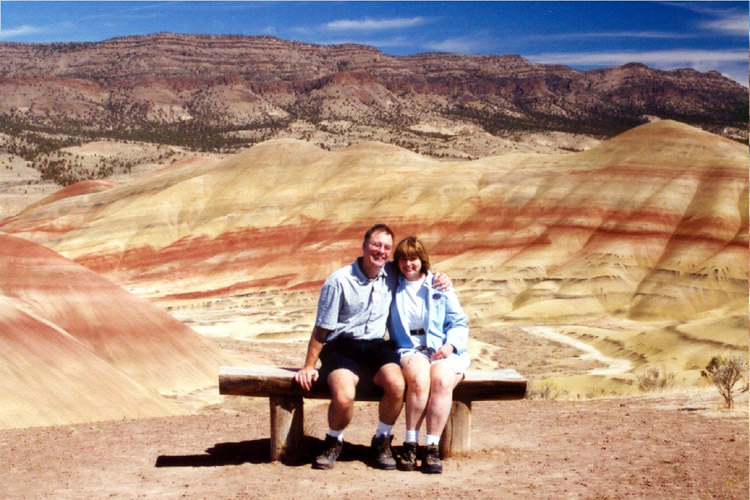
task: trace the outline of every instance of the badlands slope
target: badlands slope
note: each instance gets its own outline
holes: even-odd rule
[[[237,338],[305,339],[312,324],[318,288],[329,272],[357,256],[364,230],[376,222],[389,223],[398,238],[417,233],[425,240],[438,268],[450,273],[474,328],[474,338],[492,344],[492,334],[514,325],[533,335],[549,332],[589,344],[609,356],[630,361],[630,373],[618,374],[621,383],[632,384],[633,374],[646,365],[670,368],[692,381],[714,354],[748,350],[748,163],[746,146],[673,121],[657,121],[632,130],[581,153],[561,155],[514,154],[464,162],[443,162],[374,141],[331,153],[295,139],[266,142],[217,164],[197,158],[118,186],[75,186],[0,223],[0,231],[38,242],[158,304],[202,333]],[[501,358],[489,357],[478,366],[502,362]]]
[[[145,300],[134,296],[104,278],[40,245],[0,232],[0,428],[61,424],[110,419],[181,414],[182,410],[165,397],[175,393],[195,390],[215,384],[216,373],[223,355],[196,333]]]

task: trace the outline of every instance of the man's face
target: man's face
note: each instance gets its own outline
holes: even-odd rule
[[[389,259],[393,244],[392,237],[388,234],[384,232],[375,232],[363,246],[363,255],[365,262],[377,268],[379,268],[386,264]]]

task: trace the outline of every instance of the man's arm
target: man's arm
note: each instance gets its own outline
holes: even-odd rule
[[[452,281],[449,276],[445,273],[437,271],[433,271],[433,286],[441,291],[446,291],[452,288]],[[390,273],[399,274],[398,265],[395,261],[391,260],[386,264],[388,272]]]
[[[433,275],[433,286],[439,290],[444,291],[449,290],[452,286],[452,281],[448,275],[442,272],[438,272],[436,271]]]
[[[319,374],[316,366],[319,356],[330,330],[325,329],[315,325],[308,344],[308,348],[304,366],[295,375],[295,379],[303,389],[310,390],[311,386],[318,378]]]

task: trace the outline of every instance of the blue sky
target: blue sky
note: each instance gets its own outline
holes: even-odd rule
[[[587,69],[639,62],[658,69],[693,68],[702,71],[715,70],[748,86],[748,2],[616,2],[528,1],[506,2],[373,2],[143,1],[102,1],[52,2],[0,0],[0,41],[35,42],[72,41],[98,41],[121,36],[165,32],[211,34],[271,35],[284,39],[320,44],[357,43],[375,46],[387,54],[402,55],[424,52],[452,52],[464,54],[519,54],[535,62],[562,64],[579,69]]]

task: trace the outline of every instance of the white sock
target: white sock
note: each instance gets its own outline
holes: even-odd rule
[[[426,446],[437,445],[439,445],[440,438],[439,434],[438,436],[434,435],[428,435],[430,434],[426,435],[426,440],[425,442]]]
[[[404,442],[414,443],[418,443],[419,437],[419,429],[415,430],[407,430],[406,433],[405,437]]]
[[[389,436],[391,432],[391,430],[393,426],[392,425],[388,425],[382,422],[378,422],[378,426],[375,434],[377,438],[378,437],[385,435],[385,436]]]
[[[328,434],[329,436],[337,438],[339,441],[343,441],[344,435],[344,430],[334,430],[329,428]]]

